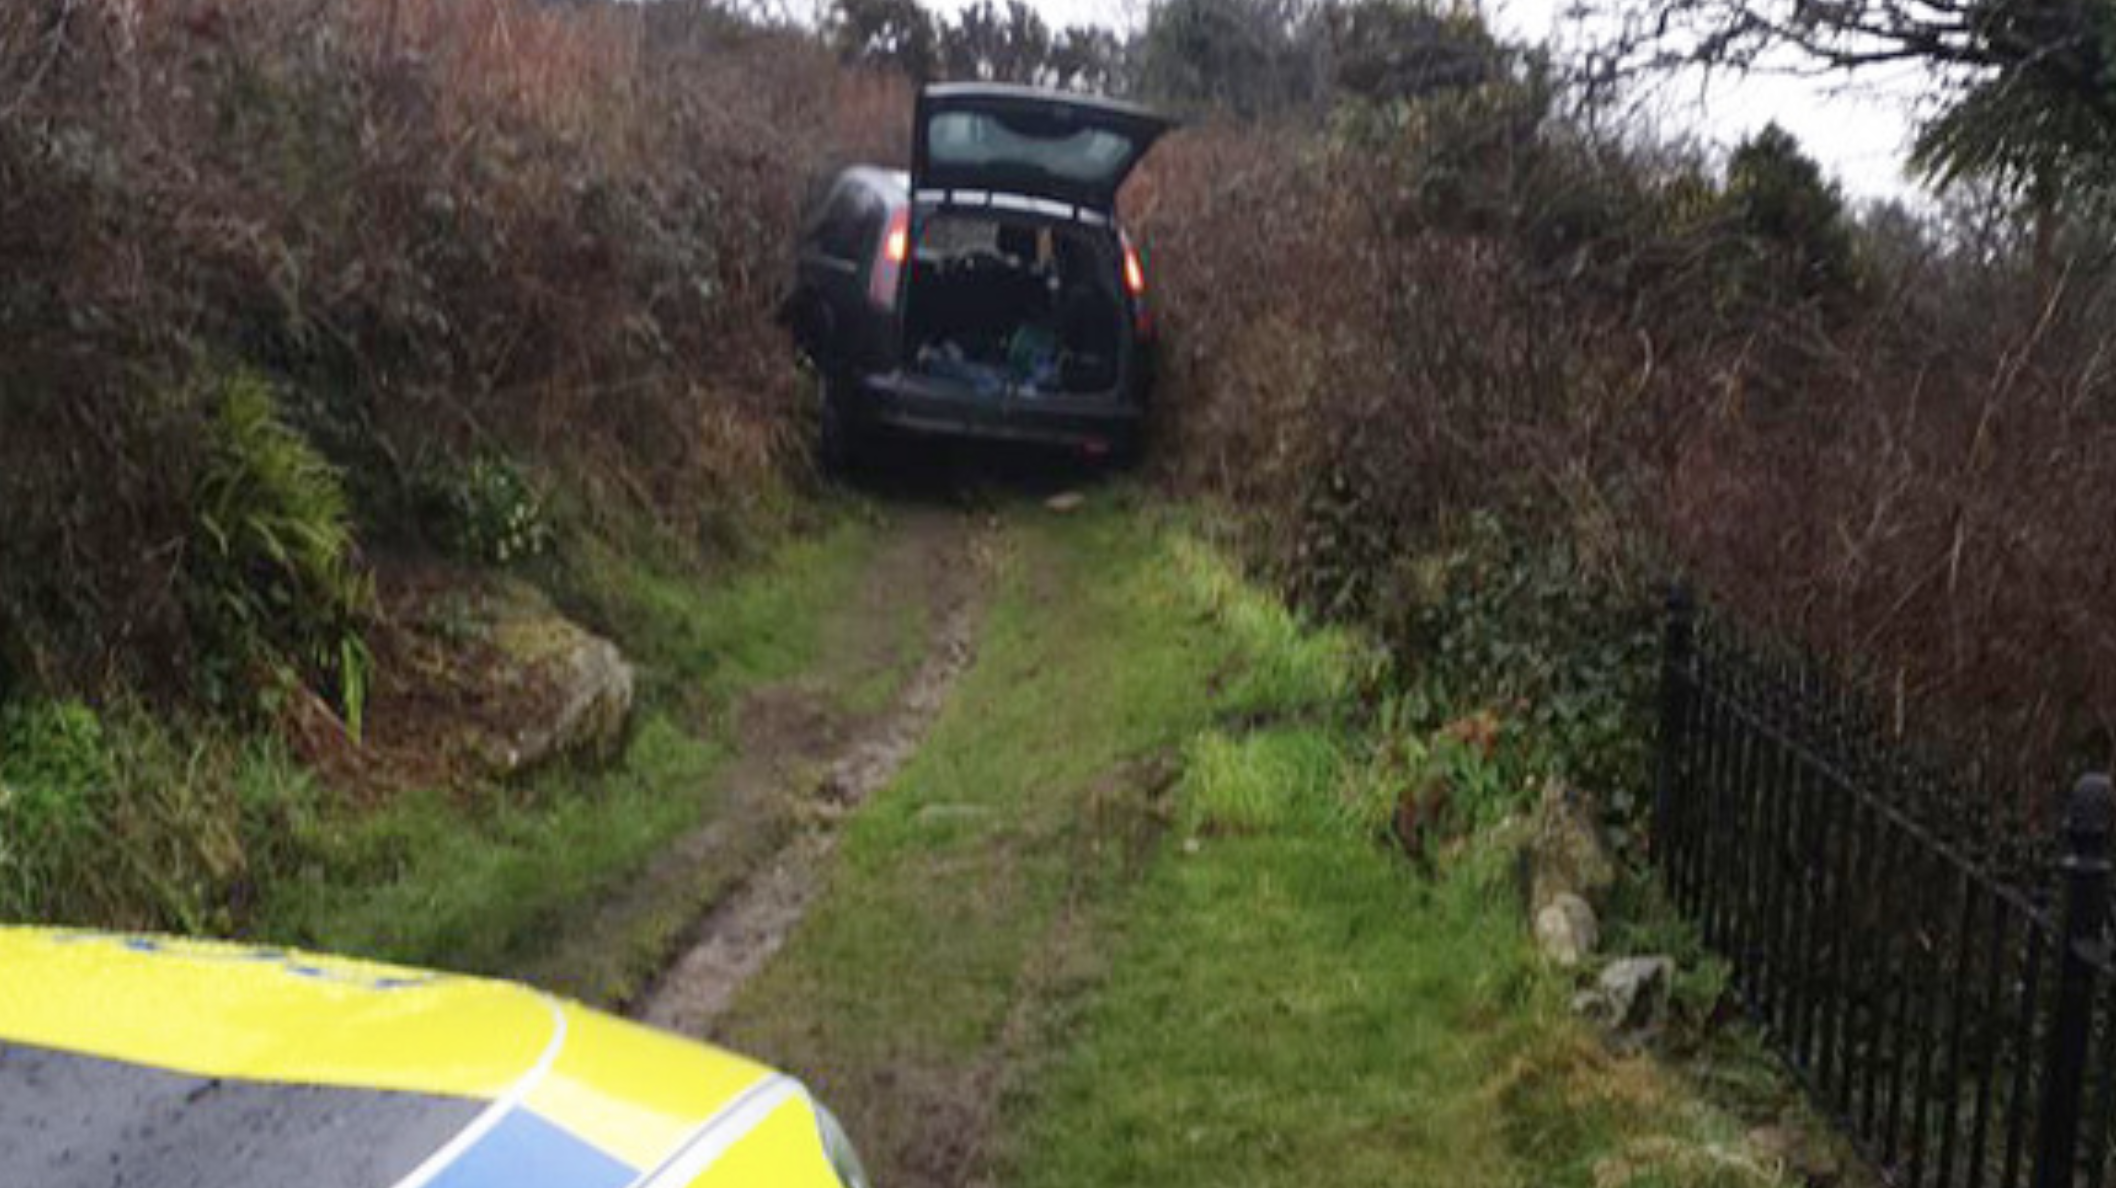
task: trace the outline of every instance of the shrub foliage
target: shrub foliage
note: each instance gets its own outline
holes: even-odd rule
[[[340,698],[355,701],[349,532],[380,549],[432,544],[495,557],[534,547],[534,525],[497,521],[495,475],[554,474],[639,506],[679,535],[699,533],[787,473],[800,430],[800,388],[771,319],[799,195],[811,176],[840,151],[889,159],[901,154],[902,83],[838,68],[807,36],[739,21],[698,0],[635,6],[375,0],[318,6],[286,0],[178,0],[146,6],[30,0],[0,11],[0,340],[8,343],[0,393],[0,670],[15,687],[103,694],[123,685],[194,698],[249,673],[253,642],[264,640]],[[421,476],[461,473],[455,516],[436,523]]]
[[[1157,149],[1128,197],[1153,257],[1171,347],[1160,409],[1165,469],[1185,489],[1218,492],[1255,515],[1260,546],[1306,605],[1330,613],[1417,625],[1421,593],[1407,559],[1473,544],[1483,515],[1554,548],[1589,599],[1604,586],[1643,606],[1652,580],[1683,573],[1738,616],[1857,668],[1897,712],[2031,766],[2107,762],[2116,714],[2116,627],[2105,611],[2116,577],[2116,530],[2103,495],[2116,480],[2116,394],[2106,362],[2116,313],[2116,261],[2081,227],[2052,279],[2009,212],[1992,224],[1852,210],[1789,136],[1767,128],[1726,163],[1591,130],[1531,53],[1499,45],[1490,68],[1380,102],[1346,95],[1322,125],[1207,123]],[[1627,649],[1637,621],[1619,616],[1608,646]],[[1476,580],[1519,582],[1517,565]]]
[[[372,583],[359,568],[339,473],[280,419],[271,390],[253,376],[237,375],[220,384],[209,449],[195,494],[196,523],[184,578],[194,604],[190,612],[204,642],[202,674],[210,700],[225,701],[231,692],[269,684],[272,669],[319,682],[335,692],[352,732],[359,734],[370,657],[360,629],[373,601]],[[256,680],[252,669],[266,670],[265,680]]]

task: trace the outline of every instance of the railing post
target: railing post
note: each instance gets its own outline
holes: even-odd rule
[[[1667,875],[1671,875],[1675,835],[1674,814],[1685,806],[1678,805],[1687,790],[1678,787],[1687,757],[1687,704],[1692,695],[1695,604],[1687,585],[1677,582],[1671,586],[1666,600],[1660,696],[1660,724],[1651,851]]]
[[[2099,955],[2108,913],[2110,870],[2109,846],[2113,806],[2110,779],[2101,773],[2082,777],[2069,795],[2065,818],[2065,853],[2059,864],[2063,883],[2059,977],[2054,1015],[2047,1035],[2033,1183],[2036,1188],[2070,1188],[2076,1167],[2087,1050],[2093,1023],[2094,958]]]

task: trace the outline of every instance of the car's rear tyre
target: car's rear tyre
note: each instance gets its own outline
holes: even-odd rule
[[[818,372],[816,378],[816,389],[819,406],[816,445],[816,458],[819,466],[826,475],[845,477],[851,475],[859,465],[865,452],[865,443],[858,427],[851,422],[842,405],[843,385],[832,381],[828,375]]]

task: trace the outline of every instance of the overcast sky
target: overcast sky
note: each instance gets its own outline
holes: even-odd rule
[[[1793,133],[1855,197],[1905,196],[1917,188],[1903,173],[1916,101],[1927,82],[1920,71],[1905,67],[1886,73],[1861,74],[1857,79],[1798,77],[1785,73],[1706,77],[1698,72],[1670,80],[1658,89],[1656,107],[1669,131],[1684,130],[1724,149],[1773,120]],[[1560,15],[1574,0],[1487,0],[1486,9],[1496,26],[1509,35],[1536,40],[1569,40]],[[1090,3],[1094,0],[1049,0],[1055,4]]]
[[[1856,84],[1776,75],[1705,79],[1693,76],[1672,80],[1658,89],[1654,108],[1664,129],[1692,135],[1723,149],[1772,120],[1794,133],[1855,198],[1909,196],[1917,188],[1902,173],[1913,108],[1923,81],[1915,71],[1904,71],[1886,78],[1861,78]],[[1519,39],[1545,40],[1562,31],[1560,14],[1575,0],[1486,0],[1485,9],[1499,31]],[[1134,23],[1143,6],[1136,0],[1029,0],[1053,28],[1088,22],[1124,27]],[[936,7],[948,12],[964,6],[969,0],[936,0]]]

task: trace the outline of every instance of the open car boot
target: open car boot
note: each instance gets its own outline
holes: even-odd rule
[[[1116,385],[1124,312],[1118,289],[1120,261],[1107,242],[1070,226],[1000,212],[948,212],[930,219],[919,238],[908,307],[909,355],[918,372],[964,383],[980,395],[1030,397],[1104,393]]]

